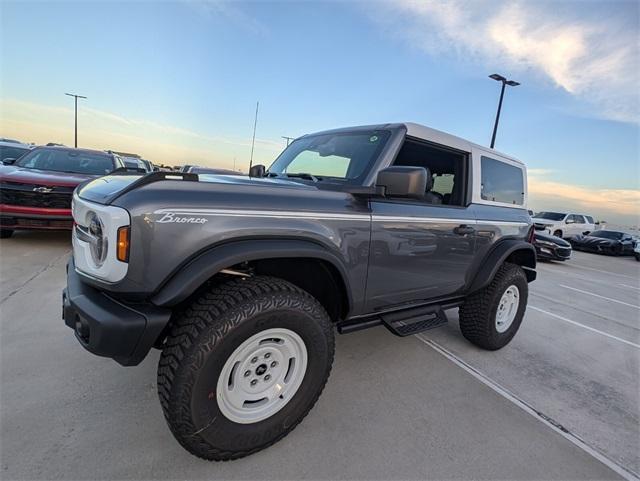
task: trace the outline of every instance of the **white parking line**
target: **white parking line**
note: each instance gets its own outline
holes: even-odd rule
[[[598,334],[634,347],[640,349],[640,345],[632,342],[599,330],[591,327],[558,315],[534,306],[528,305],[529,308],[540,312],[547,315],[563,321],[577,326]]]
[[[546,267],[542,267],[539,263],[535,269],[541,272],[552,273],[556,275],[563,275],[571,278],[580,279],[588,282],[592,284],[598,284],[602,285],[611,286],[611,282],[609,282],[598,280],[592,277],[588,277],[573,273],[574,272],[561,271],[563,270],[550,269]],[[619,286],[636,290],[640,290],[640,287],[637,287],[626,284],[620,284],[619,282],[618,286]]]
[[[560,288],[561,287],[582,293],[595,297],[603,299],[623,305],[635,308],[640,310],[640,306],[628,303],[615,299],[610,298],[586,291],[572,287],[560,284]]]
[[[614,276],[622,277],[635,280],[637,279],[636,277],[632,276],[605,271],[601,269],[592,268],[584,266],[580,266],[573,264],[572,263],[571,267],[574,268],[584,269],[597,272],[601,274],[606,274]]]
[[[455,364],[460,367],[479,381],[538,420],[593,457],[626,479],[635,480],[639,479],[635,473],[631,472],[625,468],[590,446],[578,436],[547,415],[528,404],[513,393],[470,365],[440,344],[423,336],[423,334],[417,334],[415,337]]]

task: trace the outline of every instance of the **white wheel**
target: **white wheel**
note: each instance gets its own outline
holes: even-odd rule
[[[500,299],[495,318],[495,326],[498,333],[502,333],[509,329],[515,318],[517,313],[520,301],[520,293],[518,287],[512,284],[505,291]]]
[[[242,424],[256,423],[272,416],[283,408],[293,397],[303,381],[307,366],[307,350],[304,342],[299,335],[289,329],[273,328],[258,333],[246,340],[233,352],[224,365],[217,382],[217,400],[218,406],[223,415],[230,420]]]

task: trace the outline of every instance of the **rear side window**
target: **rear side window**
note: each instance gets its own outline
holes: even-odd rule
[[[524,182],[522,169],[504,162],[483,156],[481,158],[481,198],[489,201],[520,205],[524,204]]]

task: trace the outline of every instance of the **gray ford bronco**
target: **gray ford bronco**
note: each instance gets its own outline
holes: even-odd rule
[[[396,335],[406,336],[447,323],[445,310],[458,307],[461,335],[481,349],[496,350],[506,345],[518,331],[527,304],[528,284],[536,278],[532,222],[527,211],[526,167],[515,159],[451,135],[410,123],[338,129],[304,136],[292,142],[268,169],[254,165],[249,176],[211,175],[159,172],[145,174],[117,173],[85,183],[76,190],[73,201],[73,255],[67,267],[67,286],[63,293],[63,318],[82,346],[94,354],[109,357],[126,366],[139,364],[153,347],[161,350],[156,384],[165,418],[176,439],[191,453],[210,460],[238,459],[279,441],[301,421],[316,402],[328,378],[334,355],[334,332],[347,333],[382,324]]]

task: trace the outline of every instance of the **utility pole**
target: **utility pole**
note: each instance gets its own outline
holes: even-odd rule
[[[256,104],[255,118],[254,121],[253,137],[252,142],[250,160],[250,165],[249,170],[251,170],[253,159],[255,140],[257,124],[259,105],[259,100]]]
[[[499,121],[504,94],[506,85],[513,86],[517,86],[521,83],[512,80],[508,80],[504,77],[498,74],[493,74],[488,77],[493,79],[502,83],[501,92],[493,131],[490,148],[494,148],[496,135]]]
[[[294,137],[282,136],[280,137],[286,140],[286,146],[288,147],[291,141],[295,140],[295,138]]]
[[[87,97],[79,95],[67,93],[64,94],[68,96],[74,97],[75,109],[75,120],[74,133],[75,131],[74,140],[74,147],[77,148],[78,144],[77,139],[78,141],[77,128],[77,112],[78,98],[87,99]]]

